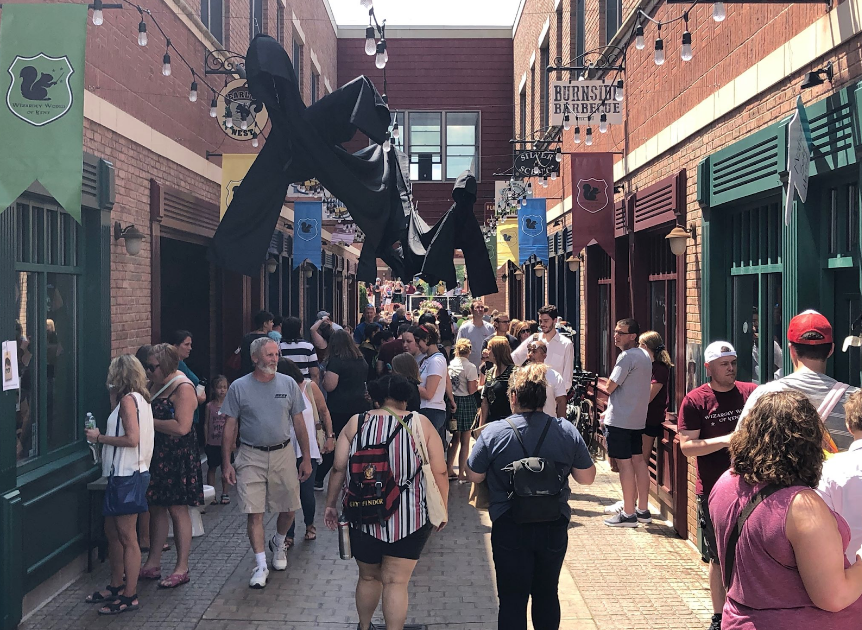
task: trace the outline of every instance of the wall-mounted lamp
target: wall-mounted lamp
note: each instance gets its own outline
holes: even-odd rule
[[[265,267],[268,274],[275,273],[278,267],[278,262],[276,258],[269,256],[265,263]]]
[[[571,272],[578,272],[583,261],[580,253],[576,256],[570,254],[566,261],[568,267]]]
[[[308,279],[312,278],[314,273],[312,265],[308,264],[305,269],[304,273],[306,278]]]
[[[537,278],[541,278],[545,275],[546,268],[540,260],[534,267],[534,273]]]
[[[686,249],[689,238],[695,238],[695,233],[694,226],[688,229],[682,226],[676,225],[665,238],[667,239],[671,250],[676,257],[684,254]]]
[[[121,239],[125,240],[125,247],[128,254],[132,256],[136,256],[140,253],[143,240],[146,236],[133,225],[129,225],[124,229],[118,220],[114,225],[114,238],[116,242]]]
[[[524,275],[523,271],[519,268],[515,268],[513,272],[517,280],[521,280],[522,279]]]
[[[826,81],[832,82],[834,75],[833,62],[829,61],[825,67],[806,73],[801,86],[801,91],[822,84]]]

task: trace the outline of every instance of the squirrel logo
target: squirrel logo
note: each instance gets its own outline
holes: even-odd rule
[[[600,189],[589,184],[584,184],[582,188],[583,192],[584,199],[590,201],[596,201]]]
[[[525,225],[526,229],[530,230],[534,230],[537,229],[537,221],[528,217],[528,218],[525,219]]]
[[[47,101],[51,100],[48,94],[48,89],[58,84],[63,77],[64,71],[62,71],[57,79],[54,79],[53,75],[48,73],[40,73],[34,66],[28,65],[20,69],[19,76],[21,80],[20,91],[23,98],[32,101]]]
[[[512,240],[512,235],[507,233],[504,233],[503,236],[504,241],[507,242],[511,242]]]
[[[300,228],[302,232],[308,234],[312,233],[313,227],[313,225],[308,222],[304,221],[303,220],[300,224]]]

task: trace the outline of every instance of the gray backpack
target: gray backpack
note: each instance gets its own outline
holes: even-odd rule
[[[538,456],[553,419],[549,417],[533,454],[529,455],[517,427],[509,419],[505,419],[512,428],[526,457],[515,461],[502,469],[503,472],[509,472],[511,477],[512,491],[509,495],[512,506],[512,515],[516,523],[536,523],[557,521],[561,516],[560,507],[560,496],[567,482],[565,475],[561,476],[554,461]]]

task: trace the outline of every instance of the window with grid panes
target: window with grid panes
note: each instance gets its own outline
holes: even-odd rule
[[[621,0],[605,0],[605,16],[606,38],[605,43],[611,42],[621,24],[622,8],[622,4]]]
[[[17,356],[20,382],[16,407],[16,455],[20,466],[56,452],[63,447],[73,444],[80,438],[80,421],[78,411],[79,278],[83,273],[82,253],[83,229],[74,219],[57,205],[25,197],[19,199],[14,208],[16,215],[16,274],[15,295]]]
[[[737,352],[738,380],[762,383],[782,376],[784,333],[787,324],[782,321],[782,211],[778,201],[738,210],[731,217],[731,293],[729,297],[731,329],[731,341]]]
[[[464,171],[469,169],[475,174],[479,172],[478,157],[478,150],[479,116],[478,112],[470,112],[460,113],[449,112],[445,113],[446,125],[446,179],[455,179]]]
[[[202,22],[217,41],[222,42],[223,36],[223,5],[222,0],[201,0],[201,10],[200,14]]]
[[[649,327],[660,334],[669,355],[673,358],[676,348],[677,323],[676,318],[676,286],[677,281],[676,266],[676,258],[672,253],[665,237],[666,230],[645,235],[648,265],[649,299]],[[675,411],[675,368],[672,368],[669,376],[668,389],[669,411]]]

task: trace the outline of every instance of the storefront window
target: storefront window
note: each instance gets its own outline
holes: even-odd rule
[[[650,282],[650,328],[660,334],[670,356],[674,358],[676,335],[676,280],[656,280]],[[674,367],[670,374],[668,387],[669,401],[668,411],[675,411],[675,386]]]
[[[18,365],[21,382],[16,407],[17,461],[22,464],[70,445],[81,439],[78,403],[78,277],[80,273],[78,248],[82,242],[80,225],[58,207],[36,202],[18,201],[16,217],[16,260],[19,267],[16,285],[16,330],[18,346]]]
[[[464,170],[471,170],[478,175],[478,166],[477,161],[478,147],[479,115],[476,111],[466,113],[446,113],[446,179],[456,179]]]
[[[599,328],[598,332],[599,336],[599,375],[606,377],[610,375],[612,366],[611,361],[612,334],[610,320],[611,316],[610,301],[610,292],[611,286],[610,282],[604,283],[599,282],[598,289],[598,310]]]

